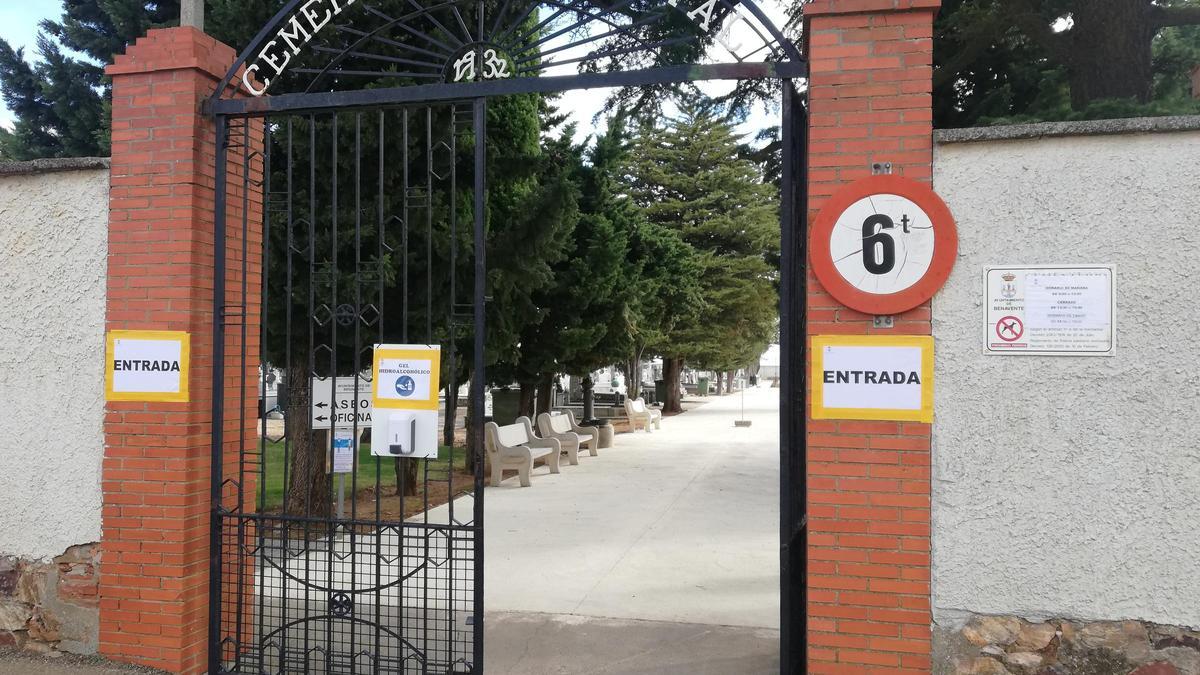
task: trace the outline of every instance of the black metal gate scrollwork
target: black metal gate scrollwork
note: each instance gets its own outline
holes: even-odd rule
[[[214,408],[212,512],[209,673],[288,673],[483,673],[483,391],[484,371],[486,105],[489,96],[602,87],[639,87],[648,92],[677,83],[712,79],[783,83],[784,175],[781,331],[794,366],[803,338],[804,149],[807,118],[795,82],[808,77],[802,55],[751,0],[291,0],[252,40],[206,104],[217,128]],[[332,508],[333,473],[298,500],[292,487],[307,458],[332,456],[338,434],[366,443],[357,409],[341,418],[333,410],[308,412],[316,386],[353,387],[353,401],[369,398],[372,345],[386,343],[442,344],[444,384],[456,392],[460,373],[472,373],[467,441],[456,434],[436,461],[421,462],[414,479],[406,465],[361,453],[347,479],[349,502],[341,515]],[[803,415],[781,416],[783,670],[791,673],[803,656],[804,522]],[[262,420],[257,434],[246,435],[245,405],[226,404],[224,392],[258,366],[265,386],[269,367],[286,374],[285,421]],[[262,251],[226,251],[230,228],[262,232]],[[263,317],[256,352],[247,352],[244,313],[257,304]],[[804,391],[802,357],[781,393],[786,411]],[[262,223],[248,220],[254,195],[262,195]],[[263,279],[248,278],[247,259],[261,258]],[[400,495],[412,491],[418,508],[407,513]],[[229,444],[239,445],[236,466],[229,461]],[[429,509],[434,493],[451,501]]]

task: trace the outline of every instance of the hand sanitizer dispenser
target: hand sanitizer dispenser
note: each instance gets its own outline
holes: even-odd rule
[[[388,454],[395,456],[413,456],[416,451],[416,416],[411,412],[393,412],[388,415],[387,436],[387,446]]]
[[[372,436],[371,455],[381,457],[424,459],[435,459],[439,456],[438,421],[438,411],[432,410],[382,409],[376,406],[371,422]]]

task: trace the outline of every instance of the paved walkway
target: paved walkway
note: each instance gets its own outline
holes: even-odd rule
[[[531,675],[606,674],[748,675],[778,673],[778,389],[755,389],[745,394],[745,415],[752,427],[734,428],[743,401],[740,395],[712,398],[683,415],[665,418],[659,431],[617,435],[615,446],[551,476],[544,467],[535,468],[532,488],[520,488],[515,477],[486,490],[486,673]],[[123,675],[149,671],[69,656],[53,660],[0,650],[0,675]],[[447,514],[434,512],[430,519],[442,521]]]
[[[112,663],[99,657],[83,657],[61,653],[55,658],[14,650],[10,648],[0,648],[0,675],[146,675],[161,674],[161,671],[123,664]]]
[[[515,477],[486,492],[486,540],[487,672],[492,673],[734,673],[777,672],[778,582],[778,389],[754,389],[744,395],[749,428],[734,428],[741,407],[741,395],[716,398],[686,414],[664,419],[661,431],[618,435],[614,447],[551,476],[544,468],[535,469],[532,488],[520,488]]]

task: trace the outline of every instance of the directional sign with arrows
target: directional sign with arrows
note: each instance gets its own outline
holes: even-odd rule
[[[356,427],[361,430],[370,427],[372,423],[372,400],[371,383],[367,378],[357,377],[336,377],[336,394],[334,378],[312,378],[312,429],[326,429],[335,428],[350,429]]]

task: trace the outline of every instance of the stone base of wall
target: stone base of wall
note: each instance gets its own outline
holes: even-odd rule
[[[98,600],[100,545],[94,543],[73,546],[49,563],[0,556],[0,647],[15,647],[34,652],[49,654],[59,650],[80,654],[93,654],[97,652],[99,623]]]
[[[1040,622],[1031,622],[1012,616],[975,616],[960,629],[939,628],[934,631],[935,675],[1200,675],[1200,631],[1135,621],[1103,622],[1083,622],[1058,619]]]

